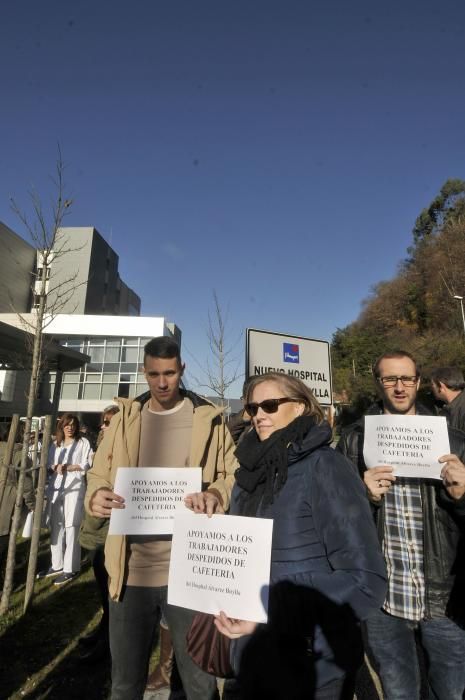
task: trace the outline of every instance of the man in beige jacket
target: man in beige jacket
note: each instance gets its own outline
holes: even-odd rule
[[[93,469],[88,473],[86,508],[91,515],[109,518],[112,508],[124,507],[124,500],[112,490],[118,466],[145,467],[160,465],[167,467],[202,466],[203,492],[190,495],[185,503],[195,512],[220,513],[228,508],[237,463],[233,454],[234,444],[224,422],[222,410],[192,392],[184,391],[180,386],[184,369],[178,345],[170,338],[159,336],[145,345],[144,371],[150,391],[134,400],[119,399],[120,412],[114,416],[94,459]],[[171,536],[130,536],[109,535],[105,546],[105,562],[109,575],[110,611],[110,643],[112,658],[112,700],[140,700],[144,693],[152,641],[162,613],[170,629],[178,666],[188,700],[209,700],[216,697],[216,681],[193,663],[186,651],[186,634],[195,612],[167,604],[167,586],[171,544]]]

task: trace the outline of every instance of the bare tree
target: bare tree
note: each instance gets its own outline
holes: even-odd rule
[[[36,498],[36,503],[35,507],[36,515],[34,518],[32,534],[25,589],[23,612],[26,612],[32,598],[37,564],[40,537],[41,523],[41,516],[45,499],[45,493],[47,470],[48,451],[53,427],[52,422],[52,415],[47,415],[45,421],[44,438],[43,438]]]
[[[237,354],[237,346],[240,340],[242,332],[234,343],[230,344],[227,336],[229,313],[229,306],[224,310],[220,303],[216,290],[213,290],[213,310],[208,312],[206,335],[208,341],[209,353],[203,365],[190,353],[201,374],[197,376],[190,372],[192,378],[197,385],[213,392],[218,397],[220,405],[224,405],[226,390],[243,374],[239,370],[240,360]]]
[[[59,146],[55,176],[52,180],[55,188],[55,195],[48,220],[45,214],[41,199],[35,190],[31,191],[32,218],[28,217],[19,207],[14,199],[10,200],[12,208],[27,230],[38,253],[38,271],[33,283],[34,309],[31,320],[18,313],[24,328],[30,332],[31,352],[31,373],[27,399],[27,407],[20,468],[18,478],[16,499],[10,534],[4,586],[0,607],[0,615],[8,610],[12,590],[16,555],[16,542],[20,524],[24,486],[34,409],[41,377],[44,330],[54,317],[71,299],[76,287],[77,272],[54,286],[51,270],[54,261],[77,250],[70,248],[67,238],[60,233],[60,229],[72,203],[64,194],[64,164]],[[42,516],[36,509],[35,520]]]

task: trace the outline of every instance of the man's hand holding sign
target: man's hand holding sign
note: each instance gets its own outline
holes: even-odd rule
[[[455,454],[447,454],[441,457],[437,460],[444,465],[441,471],[441,477],[443,480],[444,485],[451,497],[457,500],[461,499],[465,494],[465,466]]]

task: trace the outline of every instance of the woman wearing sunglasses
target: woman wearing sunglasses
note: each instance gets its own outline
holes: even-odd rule
[[[222,611],[215,623],[220,632],[234,640],[231,649],[233,666],[238,673],[243,699],[254,697],[331,700],[353,696],[353,678],[364,657],[359,622],[382,605],[385,593],[385,567],[363,485],[349,462],[331,448],[332,431],[310,389],[297,378],[279,373],[269,373],[252,378],[247,389],[245,409],[251,417],[254,429],[243,438],[236,451],[240,466],[237,472],[230,513],[237,515],[270,518],[274,519],[268,618],[267,626],[230,618]]]

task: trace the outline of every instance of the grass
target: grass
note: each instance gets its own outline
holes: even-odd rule
[[[108,697],[110,689],[110,662],[101,662],[92,666],[85,665],[81,662],[78,640],[81,635],[90,630],[98,623],[100,616],[100,606],[98,593],[92,571],[88,564],[83,566],[80,576],[62,587],[54,587],[52,578],[36,581],[34,599],[26,615],[22,613],[29,541],[20,540],[18,544],[14,591],[9,612],[0,619],[0,694],[2,698],[13,700],[28,698],[32,700],[68,698],[72,699],[101,700]],[[48,538],[45,532],[41,539],[38,569],[47,568],[50,562]]]
[[[88,564],[84,564],[79,577],[62,587],[54,587],[52,578],[35,581],[34,598],[26,614],[22,613],[29,541],[19,540],[17,551],[17,565],[15,573],[15,587],[9,612],[0,619],[0,699],[5,700],[40,700],[44,699],[51,700],[106,700],[110,694],[110,662],[104,661],[91,666],[83,664],[80,659],[79,637],[94,628],[100,619],[100,601],[92,570]],[[361,689],[358,697],[367,700],[382,697],[373,686],[373,675],[366,670],[360,680]],[[38,569],[48,568],[50,561],[48,534],[44,532],[41,538]],[[151,669],[156,662],[158,655],[157,651],[152,654]]]

